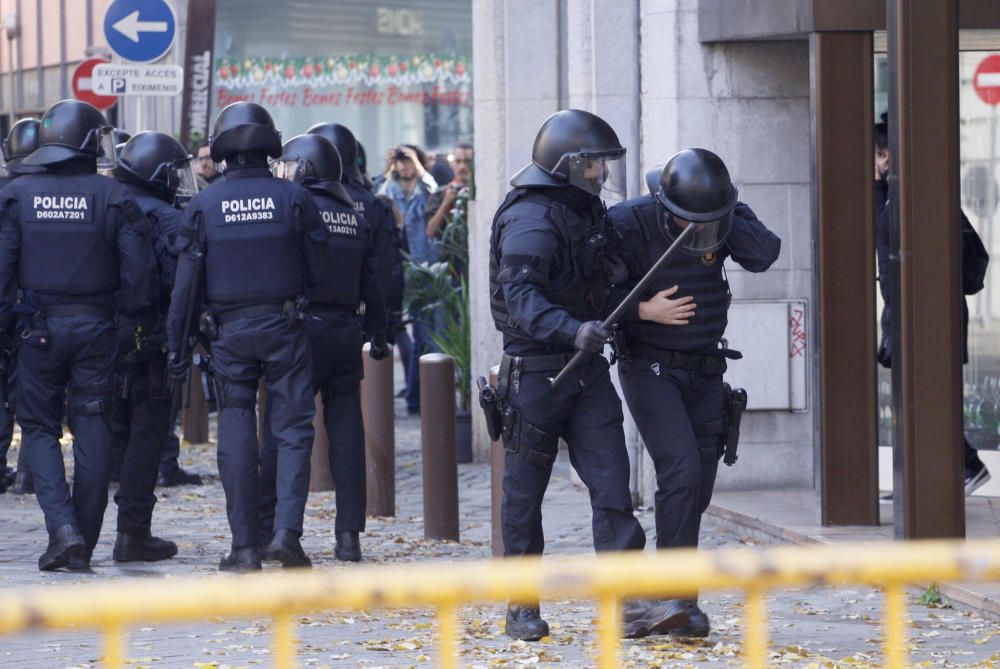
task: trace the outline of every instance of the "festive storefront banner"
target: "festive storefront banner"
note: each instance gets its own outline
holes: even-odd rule
[[[284,89],[307,86],[321,88],[357,85],[371,87],[408,87],[435,84],[454,87],[468,86],[473,82],[467,56],[428,53],[408,56],[404,55],[383,56],[363,55],[351,55],[286,58],[273,57],[217,60],[214,79],[216,88],[232,91],[267,86],[273,86]]]

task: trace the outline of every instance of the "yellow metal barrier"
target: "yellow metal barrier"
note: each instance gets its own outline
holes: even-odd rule
[[[895,669],[907,666],[905,585],[931,581],[984,581],[1000,579],[1000,541],[963,542],[921,542],[708,551],[679,550],[654,553],[623,553],[577,558],[516,559],[451,564],[427,563],[312,571],[274,571],[246,576],[143,581],[140,588],[133,581],[33,588],[0,593],[0,635],[30,630],[76,627],[97,628],[104,634],[104,665],[111,669],[121,668],[125,650],[125,629],[142,623],[195,621],[211,617],[272,617],[274,621],[273,652],[276,668],[287,669],[295,665],[294,616],[325,609],[360,610],[420,606],[436,606],[439,625],[439,666],[450,669],[457,667],[459,638],[457,607],[463,604],[571,598],[597,599],[600,613],[599,664],[607,669],[619,665],[621,599],[664,596],[690,596],[699,591],[733,589],[746,591],[744,655],[748,668],[766,667],[768,652],[765,594],[779,587],[866,585],[885,589],[884,667]]]

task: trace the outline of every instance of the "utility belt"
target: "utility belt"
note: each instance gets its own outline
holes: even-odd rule
[[[299,297],[293,300],[286,300],[282,302],[271,302],[237,307],[225,308],[215,307],[211,308],[212,315],[219,325],[226,325],[238,320],[271,315],[286,315],[289,325],[293,327],[297,325],[305,318],[307,302],[304,297]]]
[[[96,305],[76,304],[60,304],[56,305],[49,305],[42,307],[40,311],[47,317],[80,316],[90,317],[102,320],[113,320],[115,313],[114,309],[110,307]]]
[[[310,302],[308,309],[309,315],[323,316],[356,317],[358,314],[358,305],[340,305],[325,303],[314,303]]]
[[[727,369],[727,359],[738,360],[742,358],[741,352],[725,348],[721,348],[710,353],[684,352],[657,348],[620,334],[615,341],[615,354],[617,358],[627,360],[636,358],[647,359],[669,369],[677,369],[697,373],[703,376],[717,376],[723,374]]]

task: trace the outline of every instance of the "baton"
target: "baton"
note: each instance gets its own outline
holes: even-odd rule
[[[697,224],[690,223],[681,232],[677,238],[607,318],[601,323],[605,329],[610,329],[624,316],[625,312],[654,279],[656,273],[666,265],[694,232]],[[555,377],[550,380],[552,387],[559,385],[569,374],[572,370],[579,366],[588,353],[584,351],[577,351],[567,364]]]

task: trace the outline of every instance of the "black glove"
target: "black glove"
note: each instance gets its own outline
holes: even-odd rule
[[[191,363],[191,359],[183,359],[179,357],[178,353],[174,352],[169,352],[167,359],[167,367],[169,375],[174,381],[179,383],[183,381],[186,377]]]
[[[590,321],[582,324],[577,331],[574,340],[574,345],[576,349],[591,353],[601,353],[611,333],[598,321]]]
[[[624,283],[628,280],[629,274],[628,269],[623,259],[616,255],[608,253],[605,257],[608,280],[611,285],[616,286]]]
[[[380,335],[373,338],[370,343],[369,355],[372,360],[379,361],[385,359],[390,355],[391,349],[384,335]]]

